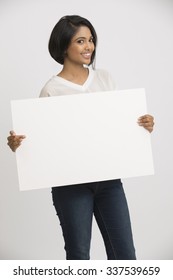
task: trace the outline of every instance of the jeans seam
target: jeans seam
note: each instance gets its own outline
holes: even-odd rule
[[[113,253],[115,258],[118,259],[117,257],[116,250],[115,250],[110,237],[109,232],[107,228],[106,223],[104,221],[103,217],[99,208],[96,202],[95,204],[99,213],[104,226],[107,233],[108,239],[110,243]]]
[[[67,233],[65,220],[61,206],[61,203],[59,203],[59,199],[57,197],[57,201],[59,205],[59,211],[57,211],[56,209],[57,216],[59,217],[60,225],[61,223],[61,221],[60,216],[61,216],[63,224],[65,225],[63,227],[61,224],[62,234],[63,232],[64,238],[64,247],[66,247],[66,252],[68,257],[69,251],[69,244],[68,235]],[[66,237],[66,242],[65,239],[65,235]],[[58,213],[59,212],[59,215]]]

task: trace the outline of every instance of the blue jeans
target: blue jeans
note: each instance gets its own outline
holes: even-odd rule
[[[108,260],[132,260],[136,259],[132,235],[129,213],[126,199],[122,185],[121,180],[117,180],[114,180],[90,183],[52,188],[52,195],[53,201],[62,229],[65,243],[66,257],[67,260],[85,260],[90,259],[90,245],[91,237],[92,219],[94,215],[103,238],[106,250]]]

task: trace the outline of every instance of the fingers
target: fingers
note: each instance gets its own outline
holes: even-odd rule
[[[139,125],[144,127],[146,129],[151,133],[153,131],[154,123],[154,117],[150,115],[147,114],[138,118],[138,123]]]
[[[17,134],[13,131],[10,131],[10,136],[7,137],[7,142],[8,140],[7,144],[11,149],[14,153],[16,150],[21,144],[24,138],[26,138],[26,136],[24,135],[15,135]]]

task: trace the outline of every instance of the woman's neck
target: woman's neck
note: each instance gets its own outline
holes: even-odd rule
[[[82,66],[84,65],[74,66],[64,65],[62,70],[58,75],[58,76],[63,78],[67,80],[77,84],[82,85],[84,84],[88,77],[89,72],[87,67]]]

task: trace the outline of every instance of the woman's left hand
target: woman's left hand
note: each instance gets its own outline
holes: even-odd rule
[[[153,131],[154,123],[154,117],[148,114],[145,115],[138,118],[138,123],[139,125],[144,127],[146,129],[151,133]]]

